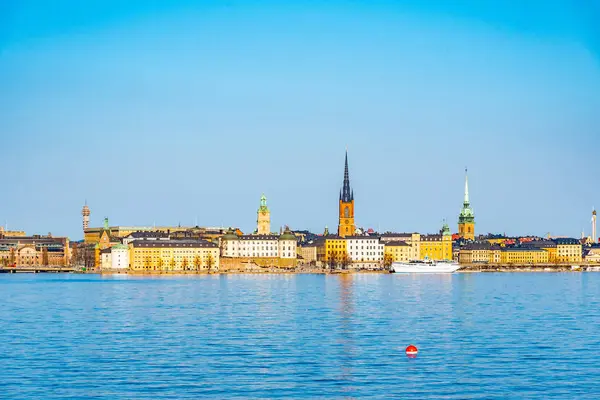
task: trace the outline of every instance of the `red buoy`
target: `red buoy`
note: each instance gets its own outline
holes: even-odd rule
[[[417,347],[413,345],[409,345],[406,349],[406,355],[409,357],[413,358],[417,356],[418,352],[418,351]]]

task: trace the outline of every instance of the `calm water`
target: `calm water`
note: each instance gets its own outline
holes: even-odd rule
[[[183,398],[457,398],[600,398],[600,273],[502,274],[456,274],[449,276],[356,275],[352,276],[299,275],[174,277],[160,278],[106,277],[78,275],[0,275],[0,398],[178,399]],[[420,348],[418,359],[407,359],[403,349],[412,342]]]

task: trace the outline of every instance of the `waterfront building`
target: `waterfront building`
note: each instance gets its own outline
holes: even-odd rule
[[[270,220],[270,211],[267,205],[267,201],[266,197],[263,193],[260,200],[260,205],[257,211],[257,235],[268,235],[271,233]]]
[[[356,267],[370,269],[379,267],[383,261],[384,257],[384,243],[381,242],[379,237],[371,236],[348,236],[345,238],[346,242],[347,253],[351,263],[355,264]]]
[[[282,235],[270,234],[265,234],[237,235],[231,230],[225,235],[221,237],[221,256],[224,258],[237,259],[241,262],[251,262],[263,266],[294,266],[297,258],[297,237],[286,227]]]
[[[418,233],[392,233],[388,232],[381,235],[381,241],[385,244],[392,242],[403,242],[407,243],[410,247],[410,251],[409,260],[416,260],[420,259],[421,235]]]
[[[308,243],[303,244],[299,247],[300,251],[300,256],[304,264],[312,264],[318,262],[318,252],[319,246],[323,244],[323,240],[315,240],[315,241]]]
[[[600,246],[595,245],[589,248],[584,251],[584,261],[588,263],[600,263]]]
[[[453,256],[452,247],[452,235],[447,224],[444,224],[439,234],[429,235],[420,235],[420,253],[419,258],[422,260],[426,259],[437,260],[452,260]]]
[[[339,213],[338,236],[342,238],[348,236],[354,235],[356,230],[354,211],[354,198],[353,191],[350,186],[348,164],[348,155],[346,150],[345,160],[344,175],[342,190],[341,188],[339,199]]]
[[[497,264],[501,262],[501,246],[487,242],[477,242],[475,243],[469,243],[463,246],[459,251],[458,261],[462,264],[475,264],[479,263],[492,264]]]
[[[334,235],[331,235],[324,238],[323,246],[322,259],[320,260],[326,263],[330,263],[349,262],[349,258],[347,248],[347,241],[342,237]]]
[[[538,248],[544,250],[548,253],[548,263],[554,263],[559,262],[558,260],[557,253],[558,247],[556,242],[551,240],[533,240],[531,241],[525,242],[524,247],[531,247]]]
[[[129,243],[129,262],[133,271],[149,272],[153,271],[162,272],[204,271],[207,272],[219,270],[219,249],[216,244],[203,240],[138,240]],[[119,247],[116,251],[120,251]]]
[[[518,265],[533,264],[545,264],[549,263],[549,256],[548,251],[539,248],[531,247],[510,247],[501,249],[501,264],[514,264]]]
[[[475,219],[473,211],[470,205],[469,195],[468,180],[468,176],[466,168],[465,171],[465,189],[463,207],[459,215],[458,223],[459,237],[463,239],[470,240],[474,240],[475,236]]]
[[[580,241],[576,239],[570,238],[560,238],[553,241],[556,243],[556,258],[558,262],[563,263],[580,263],[582,260],[582,246]]]
[[[58,237],[34,235],[29,237],[5,237],[0,240],[0,266],[9,267],[7,266],[25,267],[46,266],[61,267],[70,265],[70,243],[68,238],[64,237]]]
[[[411,245],[404,241],[389,241],[384,243],[384,258],[388,257],[393,262],[407,262],[416,259],[412,257],[412,252]]]

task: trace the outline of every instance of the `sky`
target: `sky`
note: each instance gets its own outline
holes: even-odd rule
[[[100,226],[106,216],[112,225],[175,225],[236,226],[246,232],[254,230],[261,193],[267,195],[274,231],[284,225],[319,232],[336,229],[345,148],[348,155],[358,226],[383,231],[437,232],[446,219],[454,232],[462,205],[465,167],[469,170],[470,194],[478,232],[575,236],[589,234],[592,206],[600,207],[600,24],[600,6],[593,0],[518,1],[500,0],[315,1],[67,0],[4,0],[0,2],[0,135],[3,184],[0,199],[0,222],[10,229],[82,238],[81,209],[86,200],[92,212],[91,226]]]

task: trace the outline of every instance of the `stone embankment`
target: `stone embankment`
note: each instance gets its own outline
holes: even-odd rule
[[[511,264],[463,264],[459,270],[459,272],[570,272],[593,271],[600,271],[600,265],[576,264],[527,264],[523,265]]]

